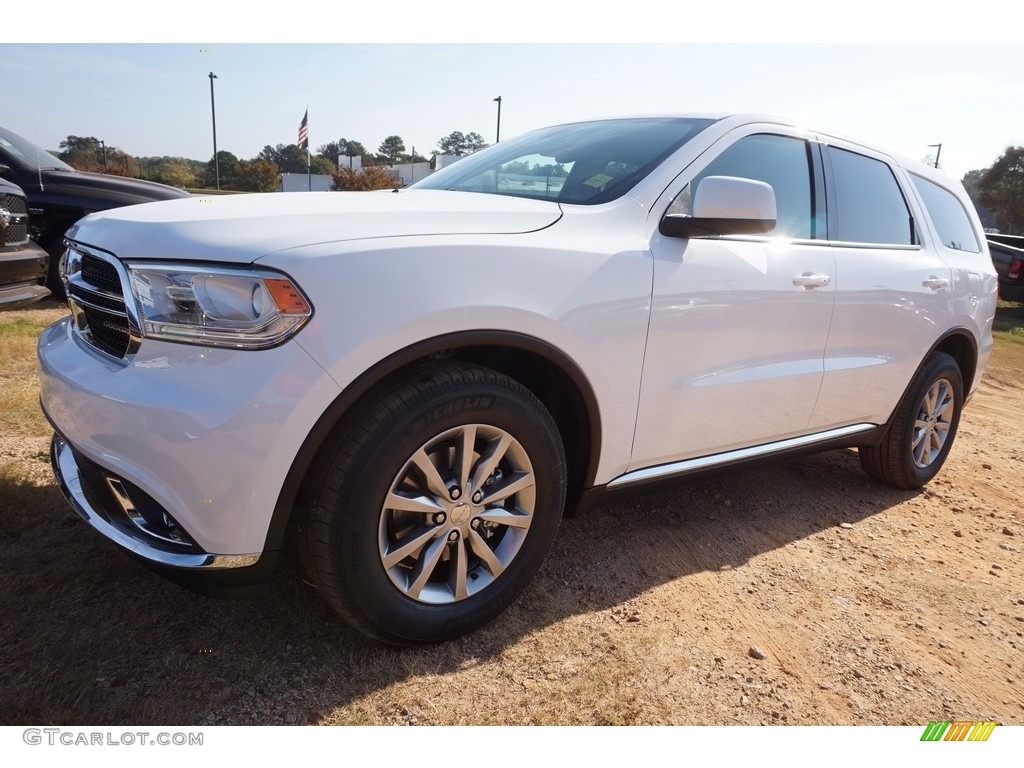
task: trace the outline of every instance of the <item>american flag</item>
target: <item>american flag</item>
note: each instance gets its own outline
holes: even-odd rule
[[[298,128],[298,145],[300,149],[308,148],[308,107]]]

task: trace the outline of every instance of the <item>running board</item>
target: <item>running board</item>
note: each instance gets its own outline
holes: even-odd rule
[[[619,476],[606,485],[609,490],[636,484],[675,477],[721,465],[731,464],[827,442],[840,440],[846,437],[876,429],[878,425],[868,424],[858,424],[827,431],[747,448],[636,470]]]

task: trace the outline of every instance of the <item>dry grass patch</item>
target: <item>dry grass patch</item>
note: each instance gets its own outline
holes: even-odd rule
[[[66,306],[53,301],[46,301],[33,308],[0,313],[0,436],[7,437],[18,435],[40,435],[50,431],[39,407],[39,384],[35,348],[39,335],[46,326],[68,313]]]

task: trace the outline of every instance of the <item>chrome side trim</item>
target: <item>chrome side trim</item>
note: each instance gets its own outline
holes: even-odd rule
[[[768,455],[789,449],[804,447],[876,429],[876,424],[858,424],[827,431],[747,448],[651,467],[624,473],[607,484],[608,489],[627,486],[636,483],[682,475],[699,470]]]
[[[130,536],[106,521],[98,511],[92,507],[83,490],[81,475],[70,446],[63,438],[55,434],[51,446],[51,459],[60,488],[66,498],[80,516],[97,531],[115,543],[142,558],[159,565],[189,570],[203,570],[241,568],[254,565],[260,560],[261,554],[224,555],[204,553],[176,553],[160,550],[143,541]]]

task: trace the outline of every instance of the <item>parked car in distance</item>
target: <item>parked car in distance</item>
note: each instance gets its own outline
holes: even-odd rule
[[[0,178],[0,309],[13,309],[32,303],[48,296],[51,292],[44,286],[49,260],[47,253],[30,240],[28,208],[24,192],[18,187]]]
[[[1000,298],[1009,301],[1024,302],[1024,236],[1005,235],[995,233],[986,235],[987,242],[998,277]]]
[[[432,643],[468,632],[497,615],[522,592],[549,552],[563,513],[700,473],[816,450],[856,447],[868,475],[897,488],[917,489],[938,474],[954,442],[963,405],[978,386],[992,346],[997,280],[976,213],[960,183],[921,163],[901,161],[878,149],[769,116],[692,115],[597,120],[537,130],[473,154],[404,190],[362,193],[285,193],[171,201],[96,213],[70,228],[62,270],[73,315],[44,330],[38,345],[43,408],[55,428],[51,459],[70,504],[97,530],[150,566],[196,588],[234,593],[271,579],[278,554],[294,540],[312,581],[337,613],[371,636],[396,644]]]
[[[27,194],[33,239],[50,254],[51,266],[46,285],[57,295],[63,296],[63,287],[56,269],[63,250],[63,238],[67,229],[81,217],[90,213],[133,204],[188,197],[187,192],[163,184],[105,174],[80,172],[31,142],[4,128],[0,128],[0,177],[21,187]]]

